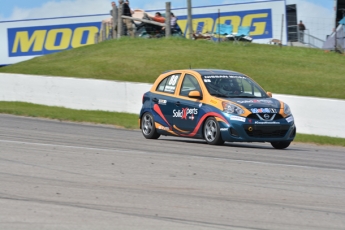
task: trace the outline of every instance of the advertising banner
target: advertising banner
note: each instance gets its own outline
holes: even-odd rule
[[[215,33],[217,28],[217,24],[227,24],[233,26],[233,32],[237,32],[239,26],[250,26],[250,31],[249,35],[253,38],[253,43],[268,43],[273,38],[278,39],[282,39],[283,44],[286,43],[286,36],[285,14],[286,8],[284,0],[280,1],[271,1],[246,3],[230,4],[214,6],[210,6],[196,7],[192,8],[192,16],[193,32],[208,33]],[[187,9],[183,8],[184,9],[173,9],[174,14],[178,16],[178,24],[184,34],[188,34]]]
[[[4,22],[0,22],[0,37],[2,42],[0,44],[0,65],[8,65],[30,59],[37,56],[49,54],[86,45],[94,44],[95,34],[100,32],[101,25],[101,21],[110,16],[106,14],[100,14],[96,15],[92,15],[50,18],[21,20]],[[272,38],[281,39],[284,45],[286,42],[286,28],[284,28],[285,1],[275,0],[271,1],[221,5],[215,6],[210,6],[194,7],[192,10],[192,21],[193,31],[205,33],[215,33],[218,24],[227,24],[233,26],[233,32],[236,33],[239,26],[250,26],[250,31],[249,36],[253,38],[253,43],[268,43]],[[187,12],[187,8],[180,8],[172,10],[178,17],[178,24],[187,38],[189,37],[188,33]]]
[[[103,15],[93,16],[70,17],[46,19],[28,20],[0,23],[0,35],[1,39],[0,48],[0,65],[6,65],[15,63],[30,59],[37,56],[43,55],[92,44],[94,44],[95,34],[100,32],[101,25],[101,21],[106,17]]]

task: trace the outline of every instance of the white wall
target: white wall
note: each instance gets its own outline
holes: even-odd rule
[[[139,113],[141,108],[142,96],[144,93],[150,90],[152,84],[86,79],[69,78],[13,74],[0,74],[0,101],[16,101],[27,102],[51,106],[58,106],[75,109],[112,111],[117,112]],[[298,133],[321,135],[345,138],[345,123],[342,116],[345,114],[345,100],[341,100],[273,94],[273,97],[288,103],[294,115]]]
[[[329,99],[324,98],[308,97],[293,96],[285,95],[273,94],[273,97],[287,103],[290,107],[294,116],[297,128],[298,133],[312,134],[345,138],[345,122],[343,122],[343,115],[345,111],[345,100]]]
[[[20,101],[52,106],[58,106],[75,109],[112,111],[134,113],[139,113],[140,111],[143,93],[150,90],[151,84],[121,82],[101,80],[70,78],[14,74],[0,74],[0,101]]]

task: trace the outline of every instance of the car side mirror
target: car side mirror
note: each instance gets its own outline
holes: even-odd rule
[[[189,91],[188,97],[192,98],[201,99],[202,99],[202,97],[199,91],[191,91],[190,93]]]
[[[272,98],[272,96],[273,96],[271,92],[266,92],[268,96]]]

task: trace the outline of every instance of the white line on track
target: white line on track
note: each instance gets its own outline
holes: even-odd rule
[[[59,147],[66,148],[82,149],[89,150],[105,151],[124,152],[130,152],[140,154],[150,154],[163,155],[165,156],[166,154],[155,152],[141,151],[129,149],[116,149],[98,148],[88,147],[78,146],[60,145],[54,144],[36,143],[19,141],[1,140],[0,139],[0,143],[4,143],[25,144],[39,146]],[[333,171],[345,172],[345,170],[343,169],[333,169],[320,167],[308,166],[294,165],[290,164],[272,163],[263,162],[257,161],[243,160],[224,158],[213,157],[201,156],[197,156],[183,155],[186,157],[198,158],[203,159],[213,159],[219,161],[224,161],[224,160],[243,163],[248,163],[266,165],[279,166],[294,167],[299,168],[324,170]]]

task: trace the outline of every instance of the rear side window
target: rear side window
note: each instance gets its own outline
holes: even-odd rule
[[[156,91],[168,93],[174,94],[175,92],[178,81],[181,75],[182,74],[173,74],[163,79],[159,84],[156,90]]]

